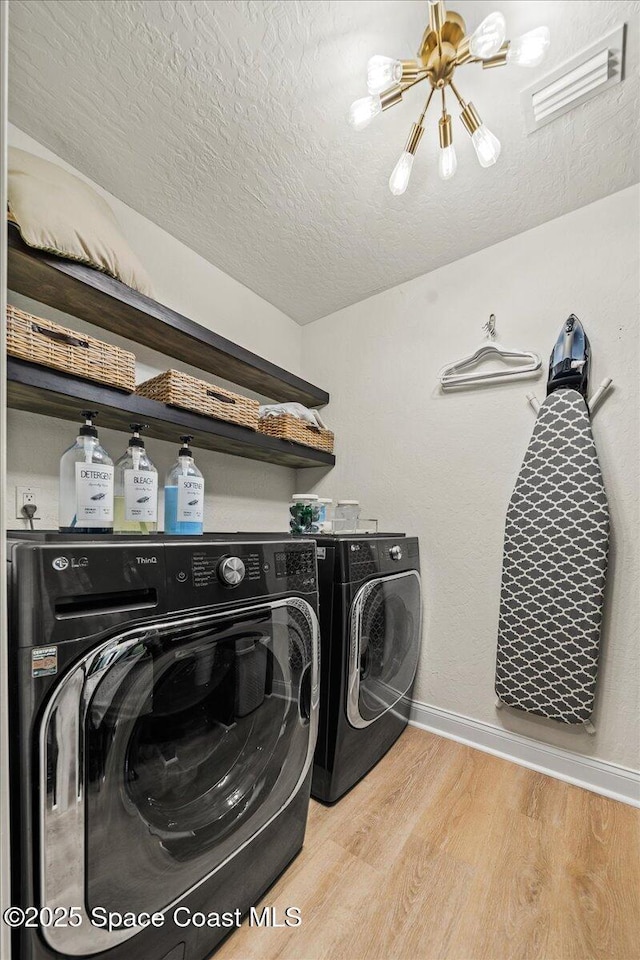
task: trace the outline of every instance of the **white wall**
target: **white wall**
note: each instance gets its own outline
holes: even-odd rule
[[[192,251],[188,247],[92,182],[14,126],[9,127],[9,143],[57,163],[88,181],[108,200],[130,244],[147,269],[157,299],[190,318],[295,373],[300,373],[301,351],[301,328],[283,313]],[[286,524],[288,499],[293,489],[295,474],[291,469],[199,450],[194,443],[195,459],[206,477],[205,529],[226,530],[250,529],[279,530]],[[57,527],[58,467],[60,454],[76,436],[72,423],[9,410],[8,446],[9,450],[8,491],[10,514],[14,514],[15,484],[32,484],[44,493],[37,526],[45,528]],[[130,342],[9,291],[9,303],[136,352],[138,382],[172,366],[214,382],[226,383],[135,343]],[[150,440],[147,449],[162,474],[175,457],[177,445]],[[100,431],[101,440],[114,459],[126,448],[127,433]],[[16,528],[25,523],[15,520]]]
[[[106,194],[131,244],[146,265],[160,301],[331,391],[333,398],[325,417],[336,433],[337,467],[332,471],[299,471],[201,451],[197,459],[208,480],[206,528],[282,530],[286,501],[295,486],[335,496],[360,498],[366,515],[379,517],[385,529],[403,529],[420,536],[425,590],[425,623],[415,700],[634,769],[639,765],[637,726],[639,660],[638,627],[638,188],[629,189],[332,315],[303,328],[114,197]],[[584,320],[593,348],[592,385],[608,374],[615,378],[615,389],[596,416],[594,429],[610,501],[613,535],[595,737],[540,719],[494,709],[493,679],[504,513],[532,429],[533,415],[523,397],[533,387],[543,397],[545,377],[444,395],[436,387],[438,369],[477,346],[485,318],[495,311],[501,340],[521,348],[537,350],[546,360],[563,320],[573,310]],[[13,484],[31,483],[44,491],[41,527],[56,526],[58,458],[75,433],[70,423],[10,410],[8,496],[13,499]],[[10,302],[121,345],[131,345],[112,335],[11,293]],[[176,363],[136,344],[138,381]],[[162,473],[174,456],[175,446],[150,440],[149,451]],[[9,142],[58,162],[62,162],[14,127]],[[104,430],[101,440],[115,457],[123,450],[127,435]]]
[[[415,700],[623,766],[638,768],[639,592],[638,457],[638,266],[639,246],[638,187],[633,187],[306,326],[303,336],[304,375],[333,393],[325,418],[336,433],[337,467],[323,479],[313,471],[300,475],[298,485],[332,497],[359,497],[366,516],[379,517],[384,529],[401,529],[420,537],[424,588],[424,637]],[[482,337],[481,326],[492,311],[496,314],[499,337],[504,344],[539,352],[546,362],[564,319],[574,311],[584,322],[593,347],[592,389],[609,374],[616,386],[594,418],[594,432],[610,501],[612,539],[602,660],[595,718],[597,736],[508,710],[495,711],[493,685],[504,517],[535,418],[524,397],[533,388],[543,398],[547,376],[441,394],[436,382],[440,367],[474,350]]]

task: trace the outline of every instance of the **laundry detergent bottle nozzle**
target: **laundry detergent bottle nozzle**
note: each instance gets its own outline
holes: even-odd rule
[[[155,466],[147,454],[141,431],[147,428],[144,423],[130,423],[132,432],[127,449],[115,464],[115,518],[114,529],[116,533],[141,534],[145,535],[156,532],[157,525],[158,474]]]
[[[114,487],[114,472],[113,461],[99,442],[97,430],[93,422],[99,411],[81,410],[84,424],[80,427],[75,441],[63,454],[60,461],[59,528],[61,532],[89,534],[111,533],[113,529]]]
[[[98,415],[99,411],[84,410],[80,413],[85,419],[85,423],[80,428],[79,434],[82,436],[89,436],[97,438],[98,437],[97,430],[93,422]]]
[[[190,435],[182,435],[177,459],[167,474],[164,488],[165,502],[165,534],[174,535],[199,535],[203,533],[204,508],[204,480],[200,471],[195,465],[192,451],[189,445],[194,437]]]

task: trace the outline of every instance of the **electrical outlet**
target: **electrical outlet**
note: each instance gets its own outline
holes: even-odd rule
[[[16,519],[24,519],[25,515],[22,511],[22,507],[29,504],[38,507],[41,500],[41,491],[37,488],[29,486],[16,486]],[[39,518],[36,510],[35,518]]]

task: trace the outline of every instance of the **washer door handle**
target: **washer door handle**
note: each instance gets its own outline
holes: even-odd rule
[[[79,730],[78,723],[80,698],[84,679],[84,672],[80,669],[77,674],[66,687],[50,717],[46,728],[45,745],[46,794],[45,805],[48,812],[60,815],[75,808],[74,819],[82,803],[83,789],[83,773],[79,745]]]

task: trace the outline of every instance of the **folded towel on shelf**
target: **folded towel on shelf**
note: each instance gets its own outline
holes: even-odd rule
[[[286,403],[261,405],[259,409],[259,418],[276,417],[287,414],[312,424],[322,429],[328,429],[317,411],[310,410],[300,403],[294,402]]]

